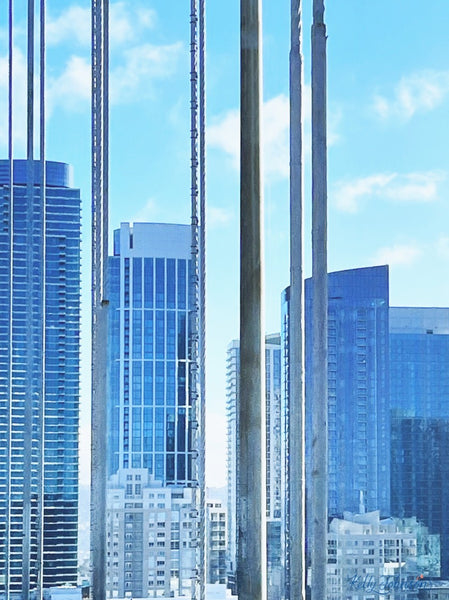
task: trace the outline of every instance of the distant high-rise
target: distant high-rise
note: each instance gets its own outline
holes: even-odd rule
[[[30,564],[30,589],[36,589],[40,559],[39,546],[43,546],[43,587],[77,583],[79,375],[80,281],[80,192],[71,186],[69,165],[47,161],[45,195],[40,187],[42,164],[37,161],[14,160],[13,202],[9,185],[9,161],[0,161],[0,436],[0,592],[4,593],[7,580],[11,595],[21,596],[25,563]]]
[[[281,345],[280,334],[272,334],[265,337],[266,391],[266,507],[267,529],[267,582],[268,598],[276,599],[280,598],[281,574]],[[237,553],[237,530],[236,517],[239,498],[237,489],[238,473],[238,411],[239,389],[240,349],[239,340],[234,340],[228,345],[227,360],[227,439],[228,537],[227,562],[229,587],[235,589],[234,579]]]
[[[382,266],[347,270],[329,274],[328,337],[328,453],[329,516],[343,515],[343,511],[358,512],[361,495],[367,511],[379,510],[382,515],[390,514],[389,421],[389,389],[388,320],[389,298],[388,267]],[[311,280],[307,279],[305,288],[306,306],[306,355],[306,431],[311,432],[311,404],[313,397],[312,380],[309,374],[313,341],[311,315],[313,298]],[[311,457],[310,436],[306,432],[306,461]]]
[[[439,534],[441,539],[441,568],[443,577],[449,577],[449,369],[449,308],[401,308],[391,307],[390,312],[390,392],[392,413],[391,456],[391,492],[392,514],[403,517],[416,516],[435,534]]]
[[[109,258],[109,377],[108,470],[112,487],[117,487],[117,479],[134,481],[135,469],[144,469],[148,475],[148,484],[139,483],[124,494],[125,507],[132,504],[134,522],[138,519],[138,511],[152,508],[151,504],[142,506],[142,494],[147,498],[154,480],[162,487],[169,486],[175,494],[183,494],[183,488],[196,486],[192,464],[196,454],[193,444],[192,396],[189,387],[189,376],[191,372],[190,325],[192,315],[191,230],[187,225],[136,223],[131,226],[124,222],[114,233],[114,255]],[[142,596],[180,591],[179,577],[190,584],[195,548],[198,543],[193,525],[190,541],[184,548],[185,556],[179,558],[180,567],[172,569],[172,581],[158,575],[158,560],[143,579],[136,577],[136,570],[133,566],[138,560],[134,551],[129,550],[129,560],[119,560],[123,568],[116,580],[110,567],[108,589],[113,594],[119,591],[119,583],[123,578],[125,594]],[[171,540],[159,539],[151,552],[153,557],[167,548],[169,553]],[[148,540],[141,537],[146,553]],[[126,537],[126,529],[120,533]]]

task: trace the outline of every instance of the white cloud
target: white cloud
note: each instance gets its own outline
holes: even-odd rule
[[[73,41],[81,45],[89,45],[91,40],[91,11],[90,7],[83,7],[76,5],[72,5],[67,8],[56,18],[47,17],[46,32],[46,40],[48,45],[56,45],[70,41]]]
[[[385,198],[393,201],[404,202],[430,202],[436,200],[438,196],[438,186],[445,178],[445,174],[440,171],[429,171],[402,175],[395,173],[381,173],[359,178],[349,181],[338,182],[335,187],[334,195],[336,208],[346,212],[357,212],[360,206],[360,202],[365,198],[372,197]]]
[[[226,153],[230,157],[235,168],[238,168],[240,153],[240,112],[236,108],[227,112],[224,116],[217,120],[207,128],[207,142],[210,147],[219,149]]]
[[[136,41],[144,30],[154,27],[156,20],[156,14],[154,10],[135,6],[121,1],[110,4],[109,24],[109,35],[111,50],[118,45]],[[89,46],[91,42],[91,7],[84,7],[74,4],[64,9],[57,17],[48,16],[46,28],[47,42],[50,46],[73,42],[85,46]]]
[[[174,71],[181,52],[181,44],[175,44],[167,46],[154,46],[146,44],[130,49],[123,53],[124,62],[120,65],[112,68],[110,75],[110,94],[111,104],[124,103],[141,99],[152,93],[152,86],[154,78],[164,78],[170,76]],[[61,73],[57,76],[49,77],[47,82],[48,114],[58,105],[69,111],[83,110],[90,105],[91,91],[91,67],[88,59],[80,56],[70,56]]]
[[[387,264],[391,266],[408,266],[415,262],[416,259],[422,254],[422,250],[415,244],[396,244],[392,246],[380,248],[373,259],[374,264]]]
[[[85,58],[73,55],[69,59],[62,73],[57,77],[48,78],[47,87],[47,98],[49,115],[56,105],[62,106],[67,110],[73,111],[82,110],[89,105],[91,96],[91,68],[90,64]]]
[[[178,42],[173,44],[158,46],[147,43],[129,49],[123,52],[124,61],[118,66],[112,69],[110,76],[111,102],[116,103],[129,101],[138,96],[140,98],[148,96],[152,91],[152,79],[157,78],[165,78],[171,76],[174,72],[182,52],[182,44]]]
[[[207,206],[207,213],[206,215],[207,227],[217,227],[224,226],[231,222],[233,218],[233,213],[229,210],[219,207]]]
[[[152,222],[158,218],[158,211],[156,203],[154,199],[150,198],[142,208],[136,213],[134,215],[130,220],[130,222]]]
[[[268,177],[278,177],[285,178],[289,176],[289,129],[290,125],[289,104],[289,98],[283,93],[264,102],[263,109],[263,128],[262,133],[264,173]],[[219,149],[229,156],[234,168],[238,169],[240,160],[240,113],[238,109],[231,109],[219,118],[213,119],[207,130],[207,142],[210,147]],[[309,85],[304,85],[303,102],[303,151],[305,156],[310,155],[311,137],[311,89]],[[339,138],[336,129],[342,115],[338,110],[330,113],[328,132],[328,146],[334,145]]]
[[[393,94],[391,98],[381,95],[375,96],[373,103],[373,110],[378,117],[384,120],[391,118],[395,118],[404,121],[410,119],[416,112],[426,112],[435,108],[443,102],[449,92],[449,71],[442,71],[426,70],[402,78],[395,87]]]
[[[441,236],[436,242],[436,250],[439,256],[443,258],[444,259],[449,259],[449,236]]]
[[[25,147],[27,126],[26,121],[27,99],[27,70],[26,59],[20,49],[15,48],[13,52],[13,115],[14,143],[18,145],[21,151]],[[6,147],[8,140],[8,129],[7,125],[8,105],[8,78],[9,76],[8,57],[3,55],[0,59],[0,113],[4,124],[0,129],[0,144]]]

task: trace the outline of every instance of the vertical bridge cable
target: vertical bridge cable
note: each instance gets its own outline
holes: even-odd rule
[[[206,142],[205,138],[206,120],[205,57],[206,32],[205,11],[205,0],[200,0],[199,13],[199,113],[200,122],[199,127],[200,191],[200,227],[199,236],[200,246],[199,250],[200,260],[200,341],[199,357],[200,361],[200,404],[199,469],[200,501],[200,600],[205,600],[205,587],[207,572],[207,558],[205,548],[205,506],[206,502],[205,493],[205,446],[206,424],[206,370],[205,366],[206,354]]]
[[[26,259],[26,284],[28,292],[26,303],[27,310],[26,319],[27,338],[29,341],[27,351],[27,380],[25,385],[24,412],[24,442],[23,499],[23,531],[22,554],[22,600],[29,600],[30,596],[31,554],[31,539],[32,463],[33,459],[32,446],[34,394],[35,389],[34,380],[34,344],[33,317],[35,313],[33,287],[33,273],[34,227],[35,223],[34,212],[34,130],[34,0],[28,0],[27,58],[27,162],[26,169],[27,173],[26,194],[26,238],[27,242]]]
[[[40,273],[40,281],[45,282],[42,286],[41,314],[39,335],[44,345],[39,367],[41,382],[41,396],[38,409],[38,473],[37,506],[37,600],[42,600],[44,577],[43,569],[44,523],[45,514],[44,497],[45,467],[44,461],[45,453],[45,411],[46,391],[45,384],[46,362],[46,297],[45,293],[46,271],[46,173],[45,152],[46,148],[45,129],[45,79],[46,69],[45,30],[46,4],[45,0],[40,0],[40,62],[39,105],[40,109],[39,122],[39,151],[40,173],[39,185],[40,189],[39,200],[39,221],[40,237],[42,241],[41,252],[41,259],[39,267]]]
[[[13,167],[14,148],[13,143],[13,56],[14,36],[13,32],[14,18],[14,0],[9,0],[8,7],[9,12],[8,17],[8,156],[9,212],[9,256],[10,260],[8,306],[9,327],[8,334],[9,341],[7,358],[8,364],[8,380],[6,393],[7,417],[7,433],[5,461],[6,473],[5,550],[5,563],[4,586],[5,600],[9,600],[11,545],[11,458],[12,423],[12,343],[13,339],[12,332],[13,286],[13,231],[14,209],[14,190]]]
[[[305,466],[304,430],[305,426],[304,387],[304,309],[303,286],[303,189],[302,166],[302,100],[303,80],[301,0],[291,0],[290,94],[290,296],[288,345],[289,349],[289,377],[287,446],[288,456],[286,530],[286,597],[293,600],[305,600]]]
[[[91,550],[92,572],[92,597],[96,600],[104,600],[106,596],[106,464],[107,433],[104,424],[106,420],[106,368],[107,322],[106,276],[108,243],[108,73],[108,19],[109,5],[108,0],[92,0],[92,364],[91,487]]]
[[[192,301],[189,307],[190,334],[189,345],[189,381],[191,444],[191,464],[192,508],[193,527],[191,545],[195,550],[195,568],[192,574],[192,600],[198,600],[198,585],[199,581],[198,572],[199,567],[198,554],[199,515],[198,472],[198,462],[195,456],[199,434],[198,405],[199,396],[198,391],[198,338],[199,294],[199,272],[198,255],[199,251],[198,210],[198,148],[197,144],[198,134],[198,94],[197,51],[198,7],[197,0],[191,0],[190,21],[190,55],[191,63],[190,67],[191,121],[190,129],[191,143],[191,271],[190,280]]]
[[[328,483],[327,479],[328,457],[327,445],[328,441],[327,336],[328,329],[327,316],[328,295],[327,276],[327,156],[326,133],[326,28],[324,22],[324,0],[313,0],[312,50],[312,292],[313,296],[312,317],[312,337],[313,341],[312,360],[313,407],[312,412],[312,445],[314,449],[312,460],[312,500],[311,513],[312,541],[311,546],[312,600],[321,600],[326,597],[327,533]]]

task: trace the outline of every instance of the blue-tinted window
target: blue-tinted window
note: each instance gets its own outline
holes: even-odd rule
[[[165,263],[164,259],[157,258],[156,261],[156,308],[165,308]]]
[[[144,404],[148,406],[153,404],[153,363],[149,361],[144,361],[144,391],[143,389],[144,396]]]
[[[144,310],[144,359],[152,359],[153,357],[153,311]]]
[[[156,329],[155,333],[156,333],[155,337],[156,347],[156,359],[163,359],[165,354],[165,338],[164,331],[165,327],[164,320],[164,311],[156,311]]]
[[[153,272],[153,258],[144,258],[144,304],[145,308],[153,308],[153,291],[154,286],[153,281],[154,281]]]
[[[173,259],[167,259],[167,308],[175,309],[176,295],[175,296],[176,289],[176,275],[175,271],[176,261]]]
[[[178,305],[178,309],[186,309],[186,291],[187,287],[186,262],[185,260],[178,260],[178,272],[177,279],[178,283],[177,287]]]
[[[142,259],[137,257],[132,258],[133,270],[133,305],[136,309],[142,307]]]

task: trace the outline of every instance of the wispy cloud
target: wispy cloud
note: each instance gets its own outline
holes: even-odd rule
[[[289,174],[289,98],[283,93],[264,102],[263,109],[263,139],[264,149],[263,160],[265,176],[273,178],[286,178]],[[220,117],[213,119],[208,129],[208,146],[219,149],[228,155],[234,168],[238,169],[240,158],[240,113],[238,109],[231,109]],[[304,152],[306,156],[310,153],[310,145],[311,93],[310,86],[305,85],[303,94]],[[335,144],[338,140],[337,128],[341,115],[338,111],[334,111],[329,119],[330,123],[328,138],[329,145]]]
[[[13,83],[13,113],[14,135],[14,142],[22,148],[26,142],[26,132],[27,128],[26,121],[27,91],[26,87],[27,73],[26,59],[21,50],[15,47],[13,55],[13,72],[14,76]],[[8,79],[9,75],[8,56],[0,56],[0,112],[4,124],[0,129],[0,144],[6,147],[8,132],[7,122],[8,108]]]
[[[182,43],[178,42],[173,44],[158,46],[146,43],[127,50],[123,54],[123,63],[112,69],[110,78],[111,84],[111,101],[116,103],[129,101],[135,99],[137,94],[139,98],[146,97],[153,92],[153,83],[156,78],[163,79],[171,76],[175,71],[182,52]]]
[[[157,204],[154,198],[149,198],[143,207],[136,213],[130,218],[130,222],[151,222],[157,220],[158,216],[158,209]]]
[[[340,181],[335,185],[334,196],[336,207],[342,211],[355,213],[359,210],[361,202],[366,198],[375,197],[400,202],[432,202],[438,198],[439,185],[446,177],[445,173],[437,171],[411,173],[402,175],[397,173],[381,173],[346,181]]]
[[[418,257],[422,254],[422,250],[417,244],[396,244],[392,246],[380,248],[373,258],[373,264],[387,264],[391,266],[409,266],[415,262]]]
[[[84,110],[89,105],[91,96],[91,67],[89,63],[85,58],[73,55],[69,59],[64,69],[59,76],[49,78],[47,85],[47,99],[49,114],[53,111],[56,106],[62,106],[65,110],[74,111]]]
[[[89,46],[91,39],[91,8],[73,4],[65,7],[57,16],[49,15],[46,28],[47,42],[50,46],[73,43],[83,46]],[[110,24],[109,31],[109,37],[112,51],[118,45],[136,41],[144,30],[153,28],[157,19],[155,11],[151,9],[136,6],[131,3],[121,2],[111,3],[109,19]]]
[[[91,36],[91,9],[88,7],[82,7],[78,5],[73,5],[65,8],[56,18],[49,15],[46,25],[46,41],[49,46],[60,45],[58,44],[69,42],[87,46],[90,44]]]
[[[437,253],[441,258],[445,259],[449,259],[449,236],[441,236],[436,242],[436,249]]]
[[[212,206],[208,206],[207,209],[206,220],[207,218],[207,226],[212,228],[217,227],[222,227],[227,225],[233,220],[234,216],[231,210],[225,209],[221,207]]]
[[[390,97],[383,95],[376,95],[373,101],[373,110],[378,117],[384,120],[392,118],[404,121],[408,120],[416,113],[429,111],[435,108],[443,102],[449,93],[449,71],[443,71],[427,70],[418,72],[402,78],[395,87],[393,92]]]

